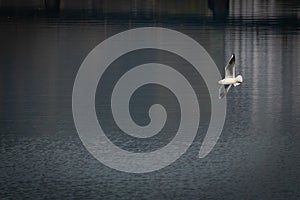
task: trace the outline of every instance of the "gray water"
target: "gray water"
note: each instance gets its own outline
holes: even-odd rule
[[[220,18],[205,6],[193,5],[176,5],[162,5],[161,10],[157,12],[154,2],[127,10],[112,9],[109,5],[98,15],[96,11],[87,9],[82,11],[63,10],[59,13],[33,15],[29,12],[2,15],[0,27],[0,174],[0,199],[172,199],[300,199],[300,28],[300,5],[294,1],[237,1],[231,0],[229,4],[228,14]],[[83,60],[92,49],[102,41],[115,34],[132,28],[155,26],[173,29],[188,35],[200,43],[209,53],[222,73],[225,64],[233,52],[236,56],[237,72],[243,75],[245,81],[241,86],[231,89],[227,97],[227,113],[224,129],[218,142],[211,153],[201,160],[197,156],[204,133],[200,130],[193,144],[184,155],[171,165],[158,171],[142,174],[131,174],[120,172],[105,166],[88,153],[79,138],[72,118],[72,89],[76,74]],[[135,109],[138,111],[148,99],[141,98]],[[152,56],[158,59],[164,53],[158,52]],[[102,112],[104,108],[96,104],[97,112]],[[199,129],[207,127],[205,119]],[[165,55],[165,60],[172,59]]]

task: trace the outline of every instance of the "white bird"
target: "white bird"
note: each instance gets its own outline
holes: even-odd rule
[[[219,90],[219,97],[220,99],[224,97],[228,92],[232,85],[236,86],[240,85],[243,81],[243,79],[241,75],[237,75],[239,76],[235,77],[235,56],[233,53],[228,63],[225,68],[225,78],[217,82],[221,85],[222,85]]]

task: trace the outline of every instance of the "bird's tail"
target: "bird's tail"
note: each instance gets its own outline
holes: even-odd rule
[[[243,79],[241,75],[239,75],[236,77],[237,83],[234,83],[234,87],[235,86],[241,85],[239,84],[243,82]]]

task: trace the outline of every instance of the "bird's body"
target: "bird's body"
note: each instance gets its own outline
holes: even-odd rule
[[[241,75],[235,76],[235,55],[233,54],[230,59],[228,63],[225,68],[225,78],[217,82],[222,85],[219,90],[219,97],[220,99],[224,97],[228,92],[232,85],[236,86],[242,83],[243,81],[243,79]]]
[[[232,78],[226,78],[219,81],[218,83],[222,85],[228,85],[235,84],[239,85],[241,82],[239,77],[240,77],[239,75],[238,77]]]

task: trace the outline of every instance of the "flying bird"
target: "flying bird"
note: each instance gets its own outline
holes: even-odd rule
[[[243,81],[243,79],[241,75],[235,76],[235,56],[233,53],[228,63],[225,68],[225,78],[219,81],[218,80],[218,84],[222,85],[219,90],[219,99],[223,98],[228,92],[232,85],[236,86],[240,85]]]

